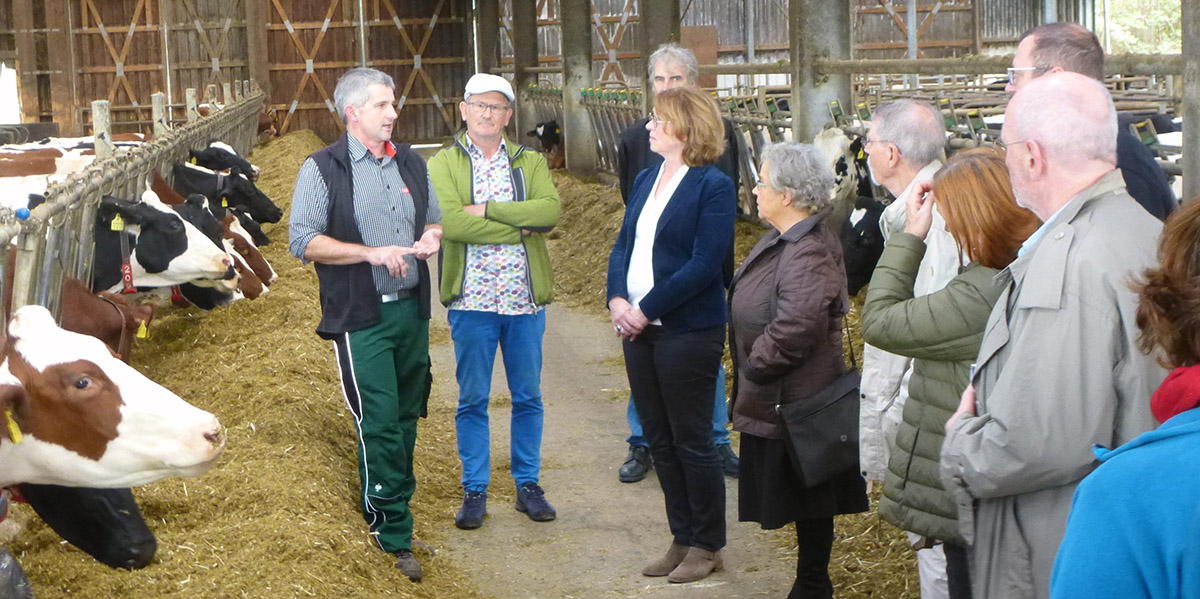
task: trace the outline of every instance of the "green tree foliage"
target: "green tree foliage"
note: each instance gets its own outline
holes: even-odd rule
[[[1109,29],[1110,53],[1180,53],[1182,48],[1181,3],[1185,0],[1109,0]]]

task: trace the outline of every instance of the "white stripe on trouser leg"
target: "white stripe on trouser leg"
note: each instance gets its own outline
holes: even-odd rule
[[[344,399],[354,418],[359,442],[363,457],[363,479],[362,483],[363,493],[362,500],[372,518],[369,528],[378,545],[379,541],[374,532],[380,517],[386,520],[386,515],[372,505],[368,493],[370,487],[369,464],[362,426],[363,410],[363,401],[357,385],[357,379],[354,369],[349,333],[344,333],[343,342],[345,346],[345,357],[339,352],[338,343],[334,343],[335,352]],[[351,385],[357,398],[358,408],[357,412],[350,400],[349,391]],[[346,360],[346,366],[349,371],[348,375],[343,369],[342,364],[343,356]]]

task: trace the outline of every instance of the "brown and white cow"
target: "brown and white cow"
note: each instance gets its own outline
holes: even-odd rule
[[[26,306],[17,310],[8,326],[8,338],[0,367],[0,430],[0,487],[23,483],[114,488],[142,485],[172,476],[197,476],[212,467],[225,445],[225,433],[215,416],[191,405],[111,355],[100,340],[60,329],[48,311],[40,306]]]

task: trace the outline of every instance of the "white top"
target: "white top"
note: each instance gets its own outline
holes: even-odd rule
[[[658,222],[664,210],[689,168],[683,164],[660,190],[658,186],[664,170],[660,167],[649,195],[636,223],[634,243],[627,275],[627,289],[630,302],[634,308],[638,308],[641,300],[647,295],[654,286],[653,263],[653,248]],[[655,319],[651,324],[658,325],[662,324],[660,319]]]

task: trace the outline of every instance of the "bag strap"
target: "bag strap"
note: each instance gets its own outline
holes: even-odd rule
[[[847,345],[852,363],[852,368],[857,370],[858,368],[853,346],[853,341],[849,332],[847,316],[843,314],[843,327],[847,341]]]

